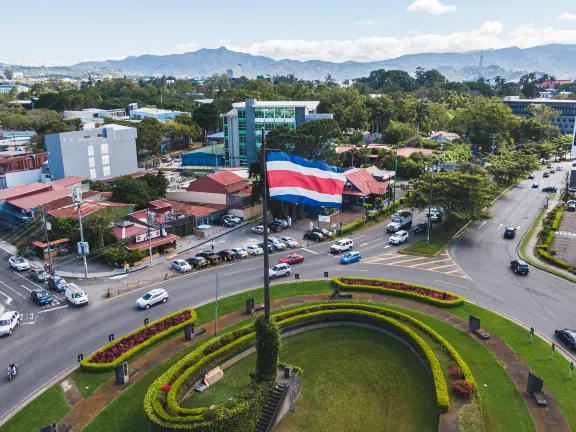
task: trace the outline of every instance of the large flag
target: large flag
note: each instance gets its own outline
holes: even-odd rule
[[[266,166],[268,174],[268,186],[271,199],[303,204],[315,207],[340,208],[342,204],[342,194],[347,177],[340,173],[338,168],[318,162],[313,162],[303,158],[280,152],[271,152],[267,154]]]

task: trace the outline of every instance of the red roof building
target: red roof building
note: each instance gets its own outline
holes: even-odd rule
[[[429,149],[417,148],[405,147],[403,148],[393,149],[391,150],[395,152],[399,155],[397,156],[409,157],[411,154],[416,153],[422,153],[427,155],[431,155],[433,154],[433,150]]]
[[[363,168],[356,168],[343,173],[347,179],[343,193],[343,206],[348,208],[365,204],[363,203],[373,204],[375,198],[380,197],[384,199],[389,198],[390,192],[390,186],[388,182],[377,181],[369,171]]]
[[[244,190],[250,189],[249,182],[245,179],[232,172],[226,171],[222,171],[214,174],[210,174],[190,183],[187,189],[190,192],[199,192],[221,194],[232,194]]]

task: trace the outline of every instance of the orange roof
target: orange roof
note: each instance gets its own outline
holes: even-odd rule
[[[71,191],[68,189],[58,189],[54,190],[51,190],[19,198],[9,199],[8,198],[7,202],[15,206],[25,210],[29,210],[44,205],[62,198],[69,197],[72,201],[71,195]]]
[[[210,174],[209,173],[208,177],[225,186],[231,185],[246,180],[232,172],[226,171],[216,173]]]
[[[16,187],[5,189],[0,191],[0,200],[5,200],[13,198],[26,194],[38,193],[39,191],[43,191],[42,192],[51,190],[50,184],[32,183],[32,184],[16,186]]]
[[[62,239],[50,241],[50,245],[51,247],[71,241],[67,238],[62,238]],[[35,241],[31,241],[31,244],[41,248],[47,248],[49,244],[44,243],[34,240]]]
[[[335,151],[337,154],[341,154],[356,148],[356,146],[338,146],[340,147],[335,147]]]
[[[132,204],[119,203],[107,201],[85,201],[81,206],[81,216],[83,217],[101,210],[106,207],[111,207],[132,206]],[[51,210],[50,209],[49,213],[54,216],[64,218],[71,217],[77,219],[78,217],[78,213],[77,206],[72,205],[57,209]]]
[[[52,181],[51,184],[56,187],[61,187],[65,188],[85,181],[88,180],[87,178],[75,176],[69,176],[61,179]]]
[[[375,180],[371,173],[367,170],[363,168],[356,168],[343,173],[349,181],[361,191],[363,195],[376,194],[381,194],[388,188],[388,183],[379,182]],[[349,191],[345,189],[342,194],[349,194],[354,195],[354,191]]]
[[[406,147],[404,148],[392,149],[392,151],[397,152],[398,156],[409,157],[411,154],[420,152],[421,153],[425,153],[423,154],[429,155],[433,154],[433,150],[429,149],[428,149]]]
[[[153,248],[158,246],[163,245],[179,240],[180,238],[179,236],[172,234],[168,234],[167,236],[152,238],[149,245],[148,241],[137,243],[132,243],[126,246],[129,250],[140,249],[147,250],[151,246]]]

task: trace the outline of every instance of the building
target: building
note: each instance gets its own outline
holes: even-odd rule
[[[231,69],[227,69],[226,72],[226,76],[227,74],[228,78],[239,78],[243,76],[243,66],[239,64],[238,65],[238,66]]]
[[[47,158],[47,153],[41,153],[37,154],[27,154],[19,156],[7,157],[0,157],[0,189],[12,188],[17,186],[30,184],[40,182],[45,183],[50,181],[49,171],[45,165]]]
[[[541,83],[537,85],[541,88],[552,89],[556,89],[563,85],[567,84],[571,84],[574,82],[570,80],[556,80],[552,81],[550,80],[546,80]]]
[[[17,94],[24,92],[28,92],[29,88],[25,86],[19,85],[0,85],[0,94],[5,94],[9,93],[13,91]]]
[[[78,176],[85,177],[91,180],[102,180],[134,173],[138,171],[136,145],[137,129],[113,124],[90,130],[60,133],[46,136],[46,145],[51,178],[55,180],[70,176]]]
[[[532,115],[525,110],[531,106],[538,106],[545,105],[553,109],[561,112],[560,116],[553,119],[552,123],[557,126],[562,134],[573,134],[575,129],[576,109],[576,100],[561,100],[542,98],[544,99],[521,99],[515,96],[504,97],[504,103],[509,106],[514,114],[523,117],[528,118]]]
[[[460,137],[458,134],[449,132],[442,131],[438,131],[436,132],[432,132],[432,133],[427,139],[432,141],[439,142],[443,142],[447,141],[451,142],[455,140],[460,139]]]
[[[375,198],[379,197],[385,200],[390,199],[391,189],[389,182],[381,181],[374,177],[371,172],[363,168],[354,168],[343,173],[347,180],[345,184],[342,196],[342,204],[343,208],[356,208],[361,207],[365,204],[374,204]]]
[[[256,160],[256,156],[260,149],[262,141],[262,127],[267,132],[273,130],[281,125],[287,125],[290,129],[294,129],[300,125],[309,121],[333,118],[332,114],[316,114],[319,101],[259,101],[247,98],[245,102],[233,103],[233,109],[223,116],[225,160],[225,166],[235,167],[239,166],[246,167],[252,162]]]
[[[140,108],[136,109],[130,109],[129,114],[130,119],[135,120],[142,120],[146,118],[154,118],[164,123],[167,120],[171,120],[180,115],[184,115],[191,116],[191,113],[153,108]]]
[[[90,199],[83,202],[80,207],[80,212],[82,219],[94,216],[99,216],[103,217],[111,223],[123,218],[128,215],[134,212],[135,208],[133,204],[118,203],[109,201],[93,200]],[[52,209],[47,212],[53,216],[63,218],[71,218],[78,219],[78,206],[72,204],[56,209]]]
[[[182,154],[182,166],[209,166],[220,167],[224,165],[224,144],[218,144],[214,145],[211,145]]]
[[[92,108],[88,108],[80,111],[64,111],[64,119],[76,119],[74,118],[82,119],[103,119],[107,118],[115,120],[125,120],[129,119],[126,113],[126,109],[111,109],[109,110]]]
[[[408,147],[404,147],[402,148],[392,149],[392,151],[397,153],[399,155],[397,156],[408,157],[414,153],[422,153],[426,155],[431,155],[435,152],[434,151],[430,149],[414,148]]]

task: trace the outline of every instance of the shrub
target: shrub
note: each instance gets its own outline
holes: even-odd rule
[[[456,362],[452,361],[451,364],[449,371],[450,375],[453,379],[455,379],[459,380],[463,378],[463,375],[462,370]]]
[[[402,282],[369,278],[343,277],[333,277],[332,282],[341,288],[350,291],[356,291],[375,292],[381,294],[405,297],[424,302],[441,307],[453,307],[458,306],[464,303],[464,299],[455,294],[420,285],[406,284]]]
[[[566,270],[570,269],[571,265],[554,257],[551,252],[552,251],[546,251],[543,247],[539,247],[538,250],[539,257],[546,261],[561,268],[566,269]]]
[[[264,315],[261,315],[256,318],[254,325],[256,336],[255,346],[257,351],[256,372],[255,379],[257,382],[268,381],[275,381],[278,367],[278,358],[280,350],[280,333],[276,322],[272,320],[266,319]]]
[[[472,385],[469,381],[465,380],[455,380],[452,384],[453,389],[463,398],[467,398],[473,394],[474,390]]]

